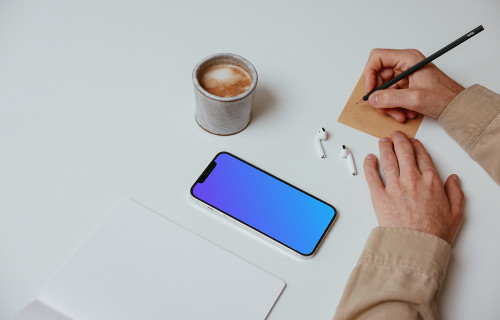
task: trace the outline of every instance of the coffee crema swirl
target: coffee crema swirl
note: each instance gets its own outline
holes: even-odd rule
[[[210,93],[220,97],[233,97],[241,94],[248,90],[253,81],[251,76],[244,68],[233,64],[225,63],[223,64],[217,64],[209,67],[205,70],[203,72],[200,79],[200,83],[203,88]]]

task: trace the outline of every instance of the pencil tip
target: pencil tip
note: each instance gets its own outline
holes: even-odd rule
[[[366,101],[362,99],[358,101],[355,103],[358,104],[365,102]]]

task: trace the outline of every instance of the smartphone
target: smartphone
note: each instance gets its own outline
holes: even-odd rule
[[[336,208],[290,184],[227,152],[221,152],[216,155],[191,188],[191,195],[197,200],[250,228],[274,242],[282,245],[303,257],[310,257],[315,253],[335,219],[337,215]]]

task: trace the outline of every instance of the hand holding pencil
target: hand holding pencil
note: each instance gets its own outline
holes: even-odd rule
[[[459,94],[464,88],[444,73],[433,64],[429,63],[418,71],[401,80],[387,89],[376,91],[369,96],[368,102],[382,113],[386,113],[402,124],[407,119],[415,118],[417,112],[434,118],[438,117],[455,96]],[[399,50],[389,49],[375,49],[371,52],[363,73],[365,90],[369,92],[393,78],[424,58],[423,54],[414,49]]]
[[[417,112],[437,118],[453,98],[461,92],[464,88],[447,76],[431,62],[485,29],[480,25],[428,57],[427,58],[417,50],[412,49],[406,50],[375,49],[371,52],[363,74],[366,94],[358,103],[368,100],[370,104],[383,113],[387,113],[399,122],[405,122],[407,118],[415,118]]]

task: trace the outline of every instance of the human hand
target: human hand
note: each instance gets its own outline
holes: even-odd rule
[[[382,138],[379,143],[381,165],[386,178],[385,187],[379,174],[376,155],[370,154],[365,158],[364,165],[365,176],[369,187],[374,208],[380,226],[404,228],[415,230],[435,235],[452,244],[463,220],[463,214],[462,210],[464,198],[457,175],[450,175],[444,186],[430,156],[425,149],[421,142],[416,139],[408,140],[402,132],[393,132],[390,138]]]
[[[380,90],[370,95],[368,102],[382,113],[386,113],[401,123],[405,122],[407,118],[412,119],[416,117],[416,112],[432,117],[437,118],[446,107],[464,88],[445,74],[433,64],[429,63],[414,73],[385,90]],[[364,91],[369,92],[408,69],[425,58],[423,54],[417,50],[413,49],[398,50],[392,49],[372,49],[364,70]]]

